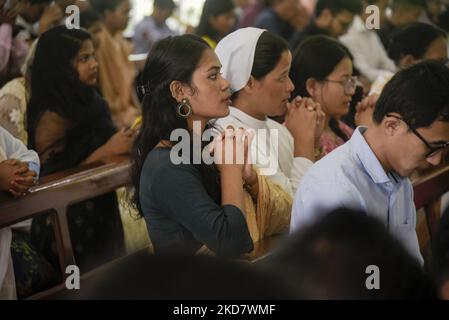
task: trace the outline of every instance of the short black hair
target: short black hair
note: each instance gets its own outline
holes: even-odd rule
[[[446,39],[446,34],[444,30],[430,24],[419,22],[415,22],[401,28],[394,32],[389,42],[388,51],[388,56],[398,65],[402,58],[407,55],[411,55],[416,59],[422,59],[432,42],[441,37],[442,38]]]
[[[342,208],[329,213],[315,223],[300,230],[283,246],[263,263],[268,269],[272,268],[289,279],[289,283],[299,299],[436,299],[436,291],[430,278],[425,274],[417,260],[409,254],[399,240],[392,236],[381,222],[361,211]],[[377,266],[380,272],[380,288],[376,290],[369,290],[366,285],[367,279],[371,274],[367,271],[369,266]]]
[[[376,105],[373,116],[374,122],[379,124],[388,113],[397,113],[402,117],[404,121],[416,128],[427,127],[437,120],[447,122],[449,122],[449,69],[441,63],[436,61],[424,61],[398,72],[387,84],[383,90]]]
[[[173,0],[154,0],[154,6],[155,8],[164,9],[172,9],[176,8],[176,5]]]
[[[363,7],[361,0],[318,0],[315,9],[315,13],[317,17],[320,16],[324,9],[329,9],[334,15],[344,10],[346,10],[354,14],[361,14]]]

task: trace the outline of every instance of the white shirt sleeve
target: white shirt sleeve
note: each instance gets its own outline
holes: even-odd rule
[[[354,64],[360,72],[362,74],[367,77],[369,81],[373,82],[378,77],[387,72],[394,72],[396,69],[394,63],[389,59],[381,42],[377,35],[378,34],[369,34],[369,38],[367,39],[368,34],[358,34],[352,37],[346,36],[339,38],[350,50],[354,58]],[[379,62],[379,66],[372,66],[368,61],[367,53],[362,51],[364,44],[368,46],[372,49],[369,54]]]
[[[39,156],[35,151],[27,149],[27,147],[19,140],[14,137],[6,130],[2,127],[0,127],[0,146],[5,154],[6,159],[15,159],[19,160],[23,162],[33,163],[38,166],[40,165]],[[34,165],[33,168],[37,168]]]

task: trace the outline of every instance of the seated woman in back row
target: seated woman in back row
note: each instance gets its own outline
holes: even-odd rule
[[[291,78],[295,86],[294,95],[298,95],[304,97],[310,97],[321,105],[322,109],[325,114],[324,130],[320,138],[320,147],[317,151],[317,157],[321,158],[349,140],[352,135],[353,130],[340,120],[345,115],[349,112],[349,109],[352,98],[356,91],[357,82],[357,78],[353,76],[353,67],[352,56],[348,49],[336,40],[329,37],[320,35],[311,37],[304,42],[294,54],[291,71]]]
[[[106,157],[129,153],[135,133],[132,129],[117,132],[112,122],[108,106],[95,90],[98,72],[98,65],[94,56],[94,47],[89,33],[84,30],[70,30],[63,26],[52,28],[43,34],[37,45],[31,80],[31,97],[27,112],[28,145],[38,153],[42,164],[41,175],[46,175],[100,160]],[[77,265],[84,271],[123,252],[123,231],[115,193],[110,193],[69,207],[68,212],[69,228]],[[44,215],[34,219],[32,227],[32,236],[36,245],[53,265],[58,266],[54,243],[54,232]]]

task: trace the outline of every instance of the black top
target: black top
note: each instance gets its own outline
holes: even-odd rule
[[[307,25],[304,29],[295,33],[292,38],[290,42],[290,45],[292,52],[295,52],[298,47],[308,38],[312,36],[319,35],[324,35],[328,36],[329,35],[328,31],[317,26],[313,20],[312,22]]]
[[[57,144],[61,142],[66,146],[63,151],[56,153],[51,153],[49,159],[41,164],[41,176],[43,176],[75,167],[79,165],[90,155],[96,150],[103,145],[117,132],[112,120],[109,107],[104,99],[97,93],[93,92],[92,97],[86,104],[80,105],[79,114],[79,119],[75,120],[65,114],[64,106],[57,106],[53,104],[46,106],[40,106],[33,112],[28,112],[28,146],[31,150],[36,148],[35,133],[35,129],[45,111],[54,112],[71,123],[65,132],[64,136],[60,137],[56,143]],[[55,146],[47,146],[45,150],[51,150]]]
[[[156,254],[174,253],[193,254],[204,244],[219,256],[235,256],[252,251],[253,245],[244,216],[240,209],[232,205],[220,206],[211,198],[203,184],[200,171],[193,165],[186,164],[174,165],[170,159],[170,148],[156,148],[148,154],[143,167],[140,179],[140,200],[143,213],[146,221],[149,234]]]

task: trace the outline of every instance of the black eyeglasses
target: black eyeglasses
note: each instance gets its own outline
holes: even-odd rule
[[[444,150],[449,147],[449,142],[435,143],[431,143],[426,140],[415,128],[401,118],[397,116],[389,114],[387,114],[386,117],[392,117],[400,120],[404,122],[415,135],[426,145],[429,150],[425,157],[430,158],[436,155]]]

